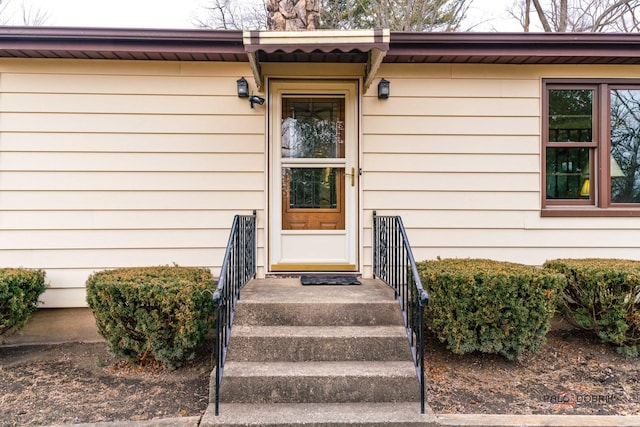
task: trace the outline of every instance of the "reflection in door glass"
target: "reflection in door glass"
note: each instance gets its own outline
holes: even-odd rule
[[[338,98],[283,98],[282,127],[282,158],[344,158],[344,99]]]

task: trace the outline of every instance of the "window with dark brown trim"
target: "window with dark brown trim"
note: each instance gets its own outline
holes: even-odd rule
[[[623,80],[603,81],[599,80],[579,81],[545,80],[543,84],[543,187],[542,216],[640,216],[640,81]]]

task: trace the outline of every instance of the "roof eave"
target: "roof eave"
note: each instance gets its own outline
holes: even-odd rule
[[[613,62],[640,62],[640,34],[596,33],[436,33],[392,32],[388,57],[390,61],[404,62],[404,58],[420,56],[424,58],[421,62],[450,62],[452,57],[461,62],[473,63],[494,62],[541,62],[600,63],[605,58],[609,58]]]
[[[0,27],[0,57],[41,58],[119,59],[247,62],[253,52],[269,56],[271,51],[277,61],[300,61],[299,52],[315,52],[307,55],[311,61],[337,61],[336,50],[341,60],[346,55],[356,61],[374,64],[381,58],[363,57],[363,52],[386,51],[383,61],[401,63],[493,63],[528,64],[640,64],[640,34],[588,33],[451,33],[391,32],[387,42],[380,45],[378,41],[359,42],[355,33],[338,32],[348,39],[336,45],[330,41],[336,34],[309,42],[308,37],[317,37],[312,34],[287,34],[286,38],[295,43],[286,45],[275,39],[278,34],[264,34],[265,40],[272,40],[265,44],[244,40],[242,31],[222,30],[196,30],[39,27]]]
[[[236,60],[246,60],[241,31],[127,29],[95,28],[29,27],[0,27],[0,56],[19,57],[61,57],[95,58],[108,57],[132,59],[138,56],[142,59],[148,59],[146,54],[159,54],[160,59],[167,57],[174,59],[183,56],[201,55],[206,58],[212,55],[228,55]]]

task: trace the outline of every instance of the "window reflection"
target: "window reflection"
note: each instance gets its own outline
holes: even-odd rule
[[[640,203],[640,89],[620,89],[611,91],[610,102],[610,122],[611,138],[610,151],[611,203]]]
[[[593,90],[582,89],[576,90],[558,89],[549,91],[549,125],[548,134],[549,142],[591,142],[593,139]]]

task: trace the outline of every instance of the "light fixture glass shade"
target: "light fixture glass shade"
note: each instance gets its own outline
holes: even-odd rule
[[[241,78],[237,80],[237,93],[238,97],[243,98],[248,98],[249,96],[249,90],[248,81],[243,77],[241,77]]]
[[[381,99],[388,99],[390,94],[390,82],[387,80],[383,78],[384,79],[381,79],[378,85],[378,98]]]

